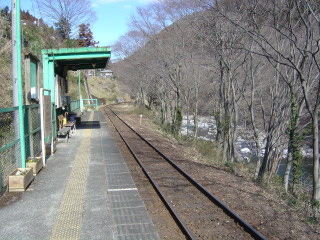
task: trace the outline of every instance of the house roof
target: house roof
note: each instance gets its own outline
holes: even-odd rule
[[[113,71],[111,70],[101,70],[100,73],[113,73]]]

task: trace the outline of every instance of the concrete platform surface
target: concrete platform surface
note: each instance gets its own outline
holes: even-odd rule
[[[58,143],[56,153],[47,160],[46,167],[41,170],[29,187],[26,192],[18,193],[16,199],[9,204],[0,208],[0,240],[10,240],[79,239],[133,239],[160,239],[156,231],[149,215],[133,181],[129,171],[109,130],[102,112],[88,112],[82,119],[82,123],[72,136],[67,143]]]

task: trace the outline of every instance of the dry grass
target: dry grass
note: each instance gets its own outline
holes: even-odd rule
[[[90,93],[95,96],[99,98],[105,98],[107,101],[107,103],[111,103],[115,101],[117,97],[123,97],[123,95],[120,91],[118,87],[117,82],[115,79],[106,78],[94,77],[88,77],[88,82]]]

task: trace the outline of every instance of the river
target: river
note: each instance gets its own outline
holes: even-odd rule
[[[255,144],[250,138],[251,133],[240,128],[238,130],[238,135],[236,144],[237,150],[240,154],[241,159],[238,159],[245,163],[254,163],[257,158],[257,153],[256,149]],[[217,133],[217,129],[216,124],[214,117],[200,116],[198,118],[198,138],[200,138],[209,141],[214,141]],[[312,158],[312,149],[308,147],[303,147],[302,153],[304,158],[303,163],[303,177],[305,183],[311,181],[313,167]],[[193,136],[194,132],[193,117],[189,115],[189,119],[184,115],[180,133],[183,135],[188,135]],[[286,164],[287,149],[285,149],[282,155],[281,161],[278,168],[277,175],[283,176],[285,172]],[[264,154],[264,141],[265,135],[260,131],[259,135],[261,150],[261,154]]]

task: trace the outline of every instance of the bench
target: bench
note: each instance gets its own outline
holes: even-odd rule
[[[81,117],[77,115],[79,114],[72,112],[71,112],[67,114],[67,118],[69,122],[73,122],[77,125],[75,126],[79,126],[81,122]]]
[[[75,127],[75,122],[68,122],[66,117],[64,115],[60,115],[58,116],[59,126],[59,130],[57,133],[57,138],[58,142],[64,141],[62,142],[68,142],[68,140],[72,135],[74,133]]]
[[[68,142],[68,140],[70,136],[70,132],[71,128],[69,127],[64,127],[60,129],[57,133],[57,138],[58,142],[64,141],[62,142]]]

